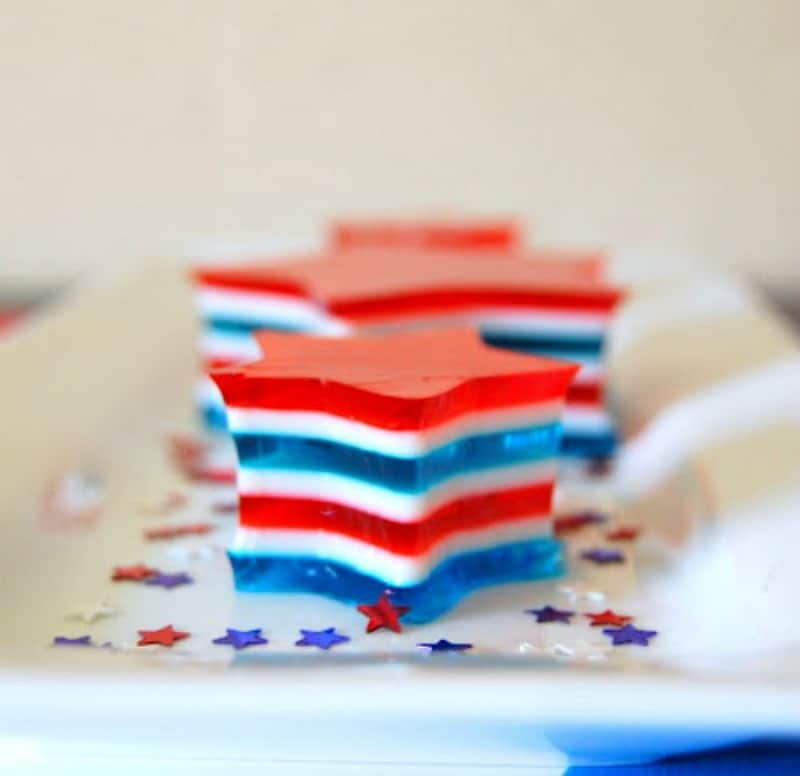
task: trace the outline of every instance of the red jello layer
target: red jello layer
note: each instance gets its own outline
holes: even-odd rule
[[[390,221],[341,221],[333,224],[330,233],[330,246],[335,251],[404,250],[438,252],[479,253],[506,253],[519,248],[523,241],[521,227],[512,220],[490,221]]]
[[[319,411],[354,419],[383,428],[399,430],[424,429],[472,412],[563,400],[578,366],[529,355],[522,355],[485,345],[476,330],[465,328],[410,332],[379,337],[361,336],[331,338],[262,332],[256,335],[268,358],[211,372],[229,407]]]
[[[400,523],[363,511],[332,502],[265,496],[240,495],[240,523],[243,527],[332,532],[364,541],[396,554],[415,556],[425,553],[433,546],[454,533],[503,525],[516,520],[541,516],[546,520],[550,515],[554,483],[550,481],[526,487],[511,489],[455,500],[431,513],[422,520],[414,523]]]

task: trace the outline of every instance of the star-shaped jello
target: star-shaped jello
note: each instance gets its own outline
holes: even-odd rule
[[[261,360],[212,372],[223,394],[238,455],[239,527],[231,552],[236,580],[246,590],[292,589],[319,592],[353,601],[394,589],[396,602],[413,608],[408,621],[421,621],[450,606],[471,589],[495,581],[530,580],[558,572],[560,545],[552,539],[551,502],[560,437],[560,413],[574,365],[486,346],[474,329],[457,328],[382,336],[356,336],[338,339],[271,333],[258,335],[268,355]]]

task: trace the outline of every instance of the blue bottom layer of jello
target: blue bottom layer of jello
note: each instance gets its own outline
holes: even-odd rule
[[[236,589],[243,592],[282,592],[319,594],[352,604],[370,603],[378,599],[387,588],[391,589],[393,603],[412,607],[402,622],[415,623],[428,622],[442,615],[474,590],[496,584],[531,581],[558,576],[563,573],[562,547],[559,541],[551,537],[539,537],[534,539],[451,556],[435,567],[425,581],[409,587],[391,587],[381,580],[361,573],[340,563],[308,557],[266,555],[229,551]]]

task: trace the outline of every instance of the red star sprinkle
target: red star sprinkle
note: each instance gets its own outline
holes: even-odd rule
[[[605,535],[608,541],[632,541],[637,539],[641,531],[641,528],[637,526],[619,526]]]
[[[213,525],[206,523],[198,523],[196,524],[191,524],[172,526],[162,526],[145,531],[145,538],[149,541],[172,539],[184,536],[193,535],[201,535],[206,534],[213,530]]]
[[[138,632],[141,638],[138,642],[138,646],[153,645],[155,644],[167,647],[171,647],[176,642],[187,638],[191,635],[187,632],[175,631],[172,625],[168,625],[157,630],[139,630]]]
[[[402,632],[402,627],[398,619],[409,611],[411,607],[405,606],[394,606],[389,599],[389,595],[385,592],[376,603],[372,605],[362,604],[357,607],[358,611],[369,618],[366,627],[366,632],[370,633],[381,628],[385,627],[397,633]]]
[[[123,567],[121,566],[115,567],[112,576],[112,581],[133,581],[137,582],[142,581],[158,574],[158,569],[148,567],[142,563],[131,566]]]
[[[599,613],[585,613],[584,616],[591,620],[591,626],[608,626],[621,627],[632,621],[634,618],[630,616],[622,615],[616,613],[609,609]]]

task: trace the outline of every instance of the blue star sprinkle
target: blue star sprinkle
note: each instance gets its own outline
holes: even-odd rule
[[[552,607],[548,605],[540,609],[533,609],[525,610],[525,613],[535,615],[537,623],[543,623],[560,622],[570,624],[571,620],[575,613],[574,611],[562,610]]]
[[[182,572],[171,574],[163,573],[159,573],[145,580],[146,585],[163,587],[167,589],[171,589],[175,587],[193,583],[194,579],[189,574]]]
[[[230,645],[237,651],[250,646],[267,644],[268,640],[262,637],[260,628],[251,630],[239,630],[228,628],[225,636],[214,639],[213,643],[219,645]]]
[[[604,635],[611,637],[613,646],[630,644],[634,644],[647,647],[651,639],[658,635],[658,631],[652,631],[639,629],[629,624],[627,624],[620,628],[609,628],[602,631]]]
[[[440,652],[463,652],[473,648],[473,645],[469,643],[459,643],[451,642],[445,639],[440,639],[436,642],[430,643],[420,643],[416,645],[421,648],[427,648],[431,653]]]
[[[315,646],[325,651],[338,644],[350,641],[350,638],[344,635],[336,633],[336,629],[332,627],[321,631],[316,631],[301,629],[302,638],[294,643],[297,646]]]
[[[72,638],[60,636],[56,636],[52,641],[53,646],[65,646],[88,647],[93,646],[89,635],[85,635],[77,638]]]
[[[600,565],[613,564],[625,563],[625,555],[618,550],[614,549],[599,548],[595,548],[581,553],[581,557],[584,559]]]

